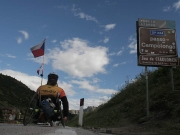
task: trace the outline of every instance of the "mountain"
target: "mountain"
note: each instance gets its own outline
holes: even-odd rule
[[[155,68],[148,72],[148,85],[146,85],[146,74],[143,70],[139,75],[136,76],[134,80],[127,80],[122,88],[120,88],[118,93],[114,94],[111,99],[107,102],[101,105],[95,110],[93,112],[85,113],[83,119],[83,127],[92,127],[97,128],[101,127],[108,128],[119,128],[129,126],[129,125],[144,126],[152,131],[156,129],[164,131],[180,130],[180,66],[173,68],[173,82],[171,79],[171,67],[161,67]],[[77,116],[67,123],[67,125],[72,126],[78,126],[78,116]],[[146,91],[148,87],[148,94],[149,116],[147,112],[147,108]]]
[[[4,75],[0,73],[0,103],[0,107],[15,107],[21,110],[22,109],[24,110],[27,106],[28,103],[32,96],[35,92],[33,91],[24,84],[16,79],[6,75]]]

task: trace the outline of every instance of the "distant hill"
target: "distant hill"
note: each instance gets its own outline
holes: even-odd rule
[[[168,67],[161,67],[157,68],[152,71],[148,71],[148,78],[149,100],[149,117],[147,117],[146,106],[146,76],[145,72],[141,72],[140,74],[136,76],[135,81],[127,80],[125,86],[119,89],[118,93],[112,96],[112,97],[108,102],[101,105],[94,111],[89,113],[84,114],[83,123],[85,127],[89,126],[90,127],[98,127],[117,128],[130,125],[134,125],[145,126],[148,128],[161,129],[167,131],[176,130],[180,130],[180,67],[178,66],[177,68],[173,68],[174,91],[172,91],[170,68]],[[69,121],[68,124],[70,126],[78,126],[78,116]]]
[[[32,96],[35,92],[33,91],[24,84],[16,79],[6,75],[4,75],[0,73],[0,107],[16,107],[20,109],[22,109],[26,108],[28,103]]]

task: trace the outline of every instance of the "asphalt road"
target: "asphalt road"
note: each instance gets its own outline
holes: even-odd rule
[[[66,126],[65,128],[61,126],[55,126],[51,127],[47,125],[29,125],[25,126],[21,124],[7,124],[1,123],[0,126],[0,135],[108,135],[106,134],[100,133],[87,130],[80,128],[74,128],[68,127]]]

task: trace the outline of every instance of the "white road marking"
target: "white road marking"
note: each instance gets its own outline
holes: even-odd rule
[[[77,135],[75,131],[71,128],[69,127],[64,127],[66,128],[61,128],[57,130],[56,129],[54,133],[42,134],[45,135]]]

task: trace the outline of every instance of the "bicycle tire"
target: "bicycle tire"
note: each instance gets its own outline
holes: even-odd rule
[[[30,102],[27,107],[23,120],[23,125],[25,126],[29,124],[31,122],[33,121],[31,121],[33,116],[34,116],[37,103],[37,93],[35,93],[31,99]]]

